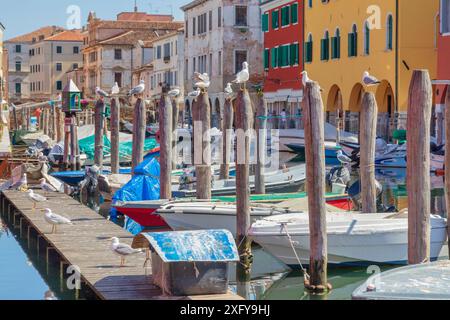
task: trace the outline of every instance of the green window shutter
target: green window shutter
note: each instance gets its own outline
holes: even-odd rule
[[[281,14],[282,22],[281,20],[282,26],[286,26],[287,25],[290,23],[290,13],[289,6],[288,6],[281,8]]]
[[[272,29],[277,29],[279,26],[279,11],[277,10],[273,11],[272,12]]]
[[[268,29],[269,25],[269,15],[266,13],[262,15],[262,30],[263,32],[267,32],[269,28]]]
[[[291,5],[291,23],[294,24],[298,22],[298,5],[299,4],[295,3]]]
[[[278,50],[277,48],[272,48],[271,51],[271,62],[272,68],[276,68],[278,65],[278,60],[277,56]]]
[[[355,56],[354,51],[355,53],[355,38],[353,33],[349,33],[348,36],[348,56],[351,57]]]
[[[305,43],[304,54],[304,58],[305,62],[312,62],[313,58],[313,42],[307,42]]]
[[[336,58],[339,59],[340,59],[341,45],[341,40],[340,36],[338,37],[336,37]]]
[[[329,60],[329,39],[322,39],[321,42],[321,60],[324,61]]]
[[[280,47],[282,46],[278,47],[278,51],[277,55],[278,59],[277,65],[278,63],[278,67],[282,67],[283,66],[282,55],[282,47]]]
[[[332,37],[331,40],[331,58],[334,59],[336,58],[337,51],[336,48],[336,39],[337,39],[336,37]]]
[[[268,69],[269,67],[269,49],[265,49],[264,52],[264,69]]]
[[[299,62],[298,58],[299,54],[299,45],[297,44],[291,44],[290,47],[290,65],[292,66],[298,64]]]

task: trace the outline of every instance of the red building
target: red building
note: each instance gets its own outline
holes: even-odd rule
[[[261,0],[262,26],[264,41],[264,66],[265,72],[264,91],[264,95],[268,105],[268,110],[272,114],[280,115],[284,109],[288,117],[286,127],[295,127],[299,125],[299,117],[294,117],[300,113],[300,105],[302,97],[301,73],[303,69],[303,12],[304,8],[303,1],[297,0]],[[279,124],[274,121],[271,122],[276,126]]]

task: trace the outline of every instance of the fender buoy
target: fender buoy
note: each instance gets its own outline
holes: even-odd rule
[[[155,138],[156,136],[156,140],[160,145],[160,131],[159,129],[156,133]]]

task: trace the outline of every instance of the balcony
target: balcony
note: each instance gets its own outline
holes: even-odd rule
[[[169,56],[165,56],[164,55],[163,60],[165,63],[169,63],[171,59],[171,57]]]

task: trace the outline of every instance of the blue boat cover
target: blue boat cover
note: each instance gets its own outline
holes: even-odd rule
[[[132,179],[113,195],[112,202],[113,204],[119,201],[131,201],[154,200],[158,200],[160,196],[160,182],[159,184],[160,166],[157,158],[150,158],[145,160],[135,168],[135,174]],[[130,232],[135,235],[142,232],[143,228],[139,225],[130,219],[128,219],[125,227]],[[117,210],[113,207],[110,212],[110,216],[113,221],[117,217]]]
[[[161,232],[149,233],[142,234],[149,242],[152,247],[164,262],[228,262],[239,261],[239,257],[235,241],[231,233],[227,230],[200,230],[196,231]]]

